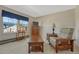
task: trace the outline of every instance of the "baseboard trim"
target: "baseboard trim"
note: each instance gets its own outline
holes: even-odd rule
[[[2,40],[0,41],[0,45],[8,43],[17,41],[22,40],[22,39],[17,40],[16,38],[12,38],[10,39]],[[23,38],[23,39],[26,38],[28,38],[30,36],[28,35]]]
[[[16,41],[16,38],[12,38],[10,39],[2,40],[0,41],[0,45],[12,42]]]

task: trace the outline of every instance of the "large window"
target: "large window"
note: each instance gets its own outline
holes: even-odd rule
[[[17,32],[17,28],[18,24],[20,28],[21,27],[25,29],[27,29],[28,23],[28,19],[29,18],[25,17],[11,13],[3,10],[2,12],[3,22],[3,29],[4,33],[9,32]]]

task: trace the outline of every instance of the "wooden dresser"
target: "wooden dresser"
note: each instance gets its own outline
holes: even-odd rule
[[[31,37],[32,37],[28,44],[28,53],[33,52],[43,52],[44,49],[43,46],[44,43],[40,35],[40,28],[38,24],[37,25],[33,24],[32,27],[32,31],[31,35],[32,33]]]

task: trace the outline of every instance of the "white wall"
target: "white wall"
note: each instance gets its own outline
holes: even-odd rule
[[[41,32],[43,40],[46,42],[47,33],[52,33],[52,24],[55,23],[56,24],[56,28],[55,31],[58,35],[60,33],[60,29],[63,27],[68,27],[66,28],[70,27],[68,28],[74,28],[75,26],[75,10],[73,9],[74,10],[70,10],[57,13],[45,16],[39,17],[37,19],[40,24],[41,28]]]
[[[27,33],[26,34],[30,35],[31,23],[33,19],[33,17],[23,14],[14,10],[7,8],[3,6],[0,6],[0,40],[4,40],[14,38],[16,37],[16,33],[3,33],[3,21],[2,17],[1,13],[2,15],[2,10],[4,10],[12,12],[16,14],[23,15],[21,16],[29,17],[29,24],[27,29]]]
[[[75,26],[76,29],[75,34],[76,38],[76,42],[79,47],[79,6],[77,6],[75,10],[75,14],[76,18],[75,16],[76,22],[76,28]]]
[[[1,13],[3,12],[0,10],[0,40],[2,40],[2,17],[1,17]],[[0,8],[1,9],[1,8]]]

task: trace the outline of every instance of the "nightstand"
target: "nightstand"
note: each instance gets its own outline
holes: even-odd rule
[[[58,35],[56,33],[52,34],[48,33],[47,36],[47,38],[49,45],[53,45],[50,43],[50,37],[58,37]]]

